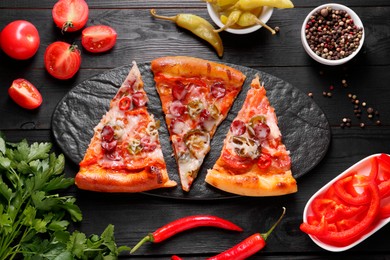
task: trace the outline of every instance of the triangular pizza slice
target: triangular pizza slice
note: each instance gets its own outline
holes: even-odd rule
[[[291,171],[291,161],[289,153],[282,141],[282,136],[278,126],[276,114],[267,97],[265,88],[261,84],[257,75],[252,82],[243,105],[237,116],[233,122],[225,139],[221,154],[212,169],[209,169],[206,178],[206,182],[219,189],[232,193],[247,196],[273,196],[293,193],[297,191],[297,185]]]
[[[180,56],[172,56],[170,57],[163,57],[156,59],[151,62],[151,69],[154,74],[154,79],[156,83],[156,87],[160,97],[164,114],[178,167],[182,188],[185,191],[189,191],[193,182],[196,177],[206,155],[210,149],[210,141],[214,134],[218,125],[223,121],[231,107],[245,80],[245,75],[238,70],[228,66],[214,62],[192,57]]]
[[[144,90],[144,84],[139,69],[134,61],[131,70],[114,97],[111,101],[109,109],[94,129],[94,133],[83,159],[80,163],[80,169],[75,178],[76,185],[82,189],[104,192],[140,192],[159,188],[176,186],[176,182],[169,179],[159,140],[158,128],[160,123],[154,119],[153,115],[149,114],[146,106],[148,98]]]

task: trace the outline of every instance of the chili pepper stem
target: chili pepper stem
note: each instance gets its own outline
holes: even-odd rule
[[[261,237],[262,236],[265,241],[268,237],[276,227],[281,221],[283,218],[286,212],[286,208],[284,207],[283,206],[283,211],[280,217],[279,218],[269,230],[265,233],[261,233]]]
[[[276,31],[266,24],[261,20],[260,19],[256,19],[256,23],[260,25],[269,30],[272,34],[273,35],[277,34],[276,33]]]
[[[173,16],[171,17],[159,15],[157,14],[155,9],[151,9],[150,12],[152,16],[156,18],[170,21],[175,22],[176,22],[177,18],[177,16]]]
[[[134,253],[137,249],[141,247],[144,243],[149,242],[153,242],[154,240],[153,234],[149,234],[142,239],[131,249],[130,254]]]

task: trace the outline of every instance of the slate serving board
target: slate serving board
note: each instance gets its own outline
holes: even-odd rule
[[[161,121],[161,126],[159,130],[160,139],[170,178],[178,182],[178,186],[174,188],[149,191],[144,193],[157,196],[182,199],[220,199],[236,197],[238,196],[218,190],[204,182],[207,169],[211,168],[219,156],[223,142],[231,123],[241,108],[252,79],[258,74],[267,91],[267,95],[277,114],[284,143],[291,154],[292,162],[292,172],[296,179],[307,173],[321,161],[327,151],[331,137],[329,124],[323,112],[313,100],[304,93],[290,84],[276,77],[261,71],[242,66],[231,64],[226,64],[243,72],[247,77],[243,87],[229,113],[227,117],[218,128],[211,144],[211,150],[205,159],[197,178],[194,182],[190,192],[182,191],[172,150],[166,125],[161,107],[161,103],[156,89],[149,63],[138,63],[145,85],[145,90],[149,96],[148,111]],[[86,80],[73,88],[57,105],[52,117],[52,132],[57,143],[67,157],[76,164],[81,161],[93,135],[93,130],[107,110],[110,102],[130,70],[131,64],[110,70]]]

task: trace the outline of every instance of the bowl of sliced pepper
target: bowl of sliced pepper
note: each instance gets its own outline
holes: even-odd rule
[[[312,196],[307,203],[303,215],[303,222],[300,226],[301,230],[309,235],[312,240],[319,246],[329,251],[338,252],[347,250],[357,245],[372,235],[390,221],[390,156],[387,154],[374,154],[363,159],[352,166],[339,175],[323,187]]]
[[[207,0],[207,8],[210,16],[213,21],[219,28],[216,32],[226,31],[235,34],[246,34],[254,32],[263,27],[269,30],[273,35],[277,32],[272,28],[266,24],[268,22],[272,15],[274,8],[292,8],[294,6],[290,0],[212,0]]]

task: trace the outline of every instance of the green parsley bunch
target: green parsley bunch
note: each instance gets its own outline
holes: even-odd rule
[[[80,209],[75,203],[76,199],[71,196],[61,196],[58,192],[69,187],[74,184],[74,179],[65,177],[64,172],[65,160],[62,154],[58,156],[51,152],[52,143],[34,143],[30,145],[24,140],[18,143],[10,143],[5,141],[4,137],[0,132],[0,260],[7,259],[12,259],[19,255],[23,255],[24,259],[116,259],[120,252],[129,248],[124,246],[116,247],[114,236],[114,225],[108,225],[101,235],[92,235],[88,237],[79,231],[69,232],[68,228],[70,224],[69,219],[75,222],[83,220]]]

